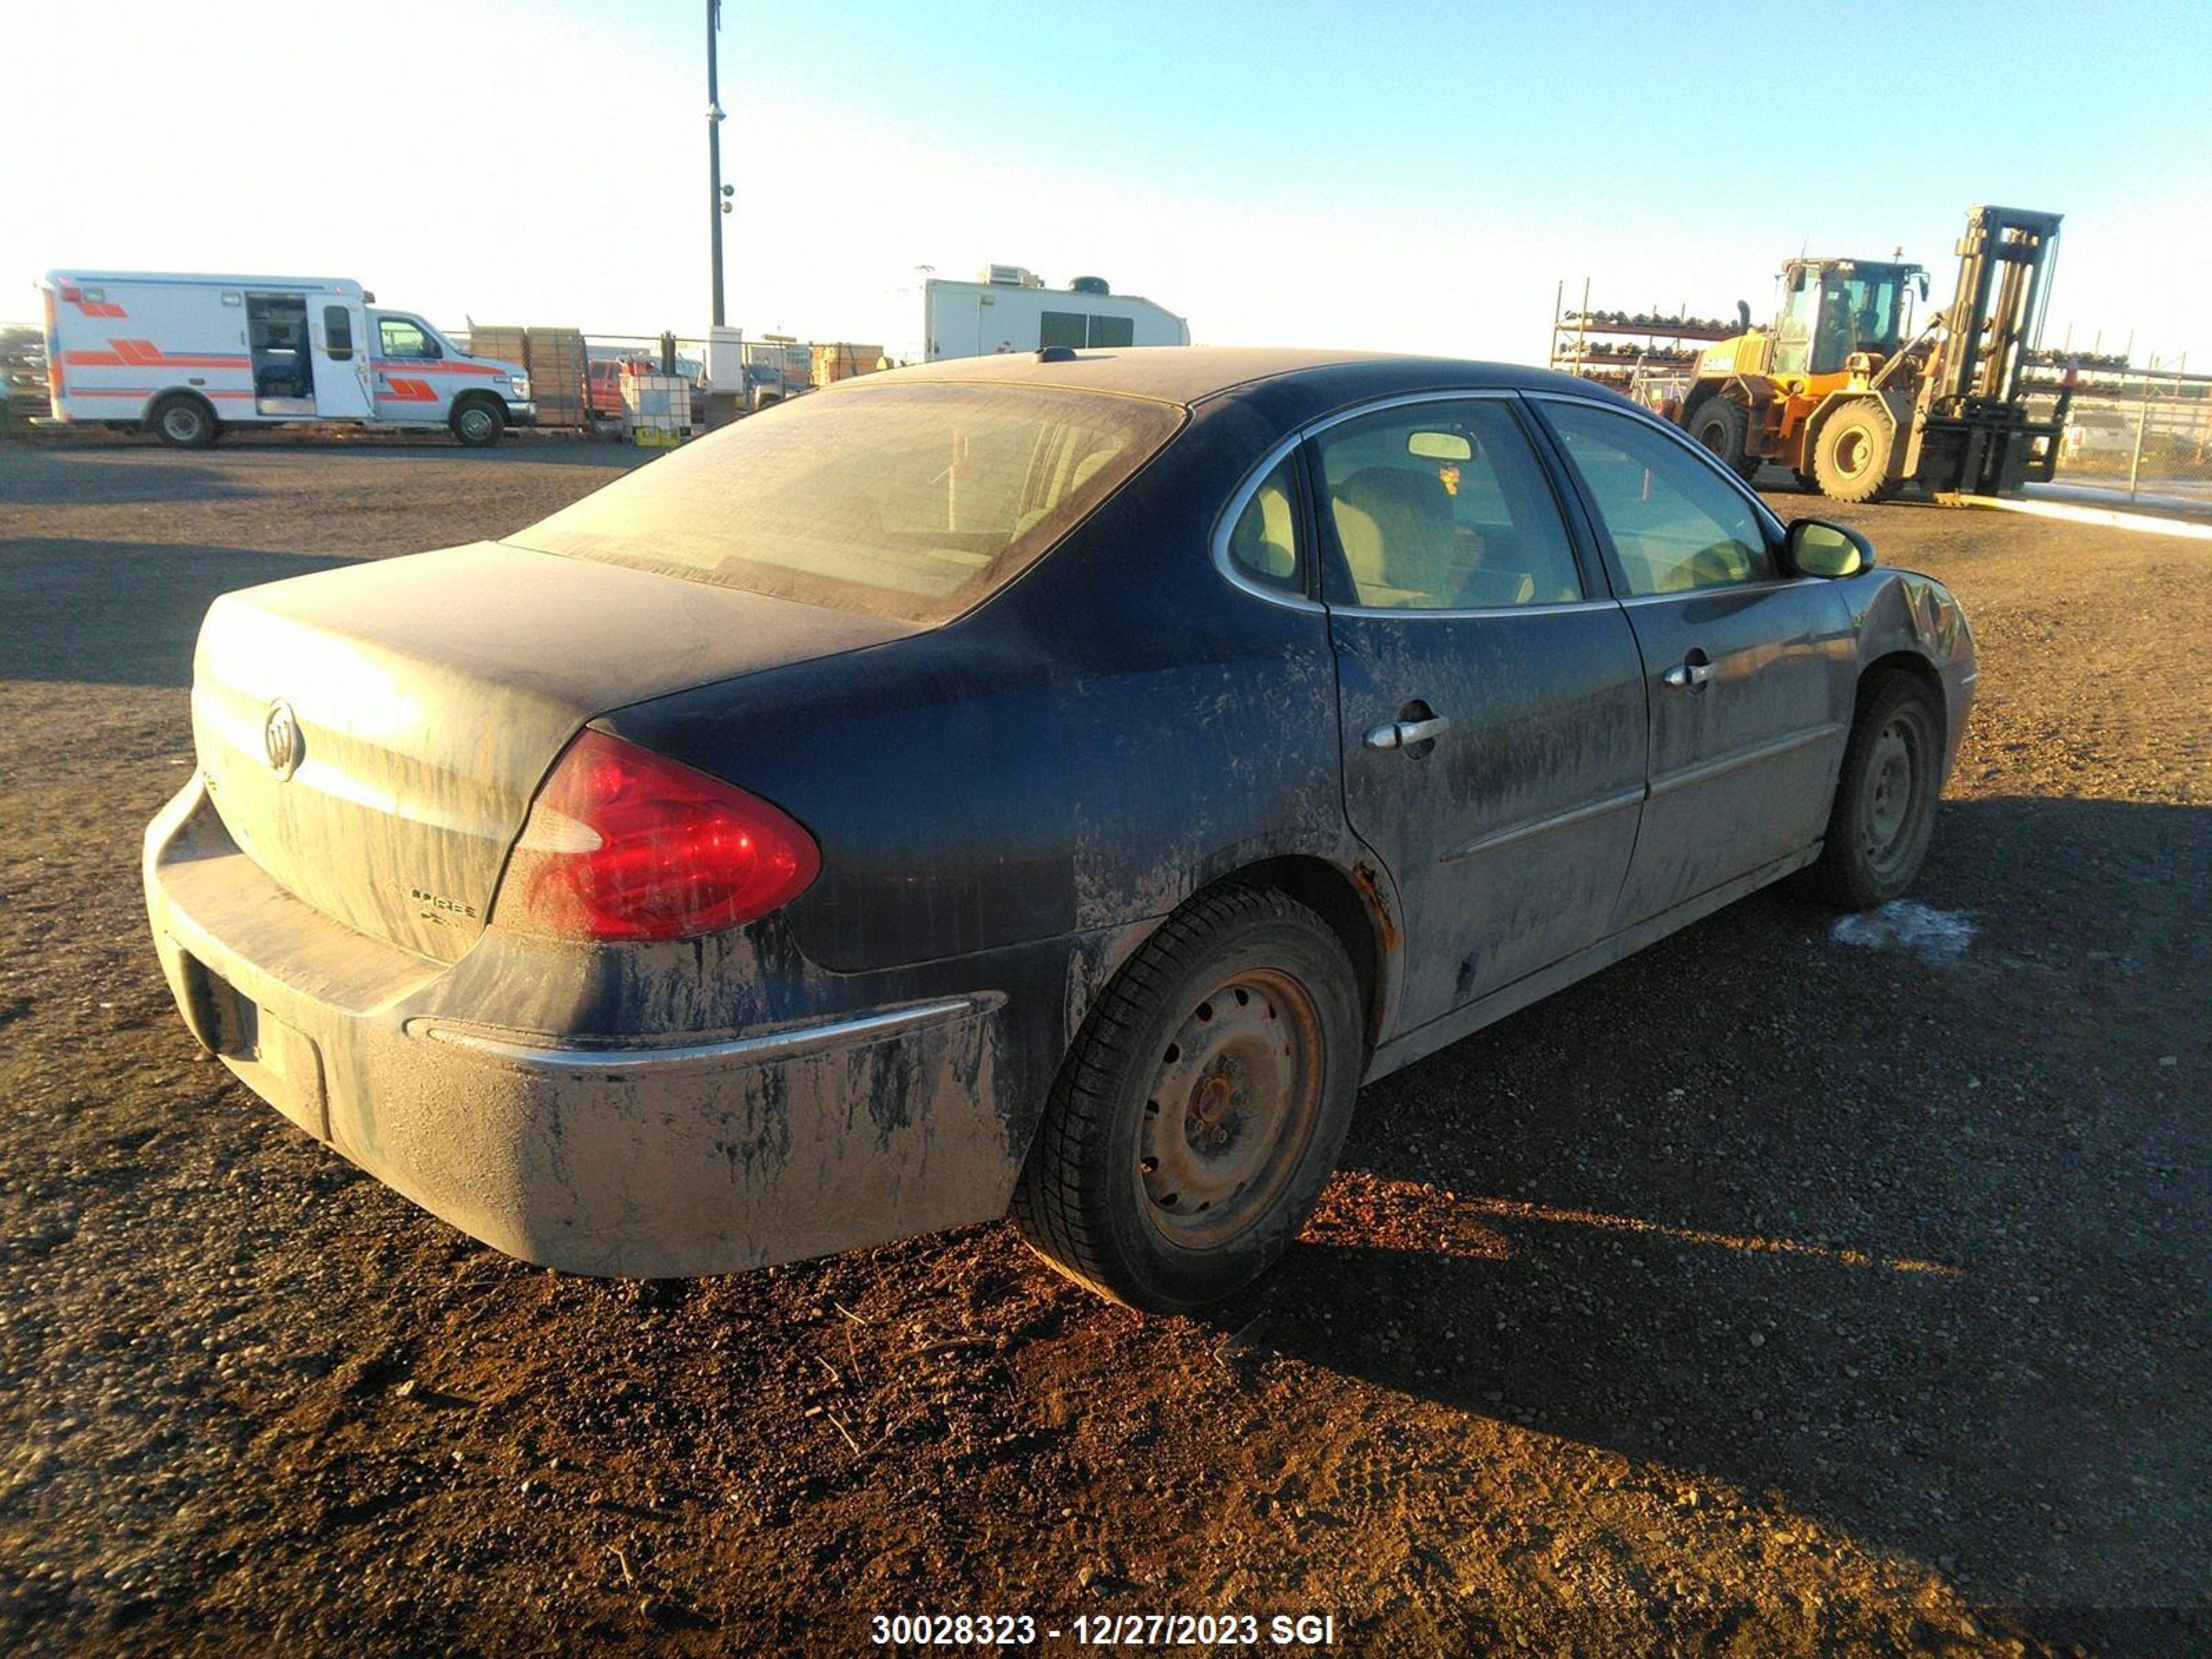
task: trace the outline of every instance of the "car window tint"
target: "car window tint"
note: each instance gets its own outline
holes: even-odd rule
[[[1643,596],[1692,591],[1769,577],[1774,573],[1760,522],[1750,504],[1707,464],[1637,416],[1560,399],[1546,403],[1545,409],[1593,500],[1613,545],[1630,595]]]
[[[1393,609],[1473,609],[1568,602],[1584,597],[1559,507],[1528,439],[1505,399],[1486,398],[1419,404],[1379,412],[1330,427],[1315,439],[1323,496],[1356,605]]]
[[[1228,551],[1231,562],[1247,578],[1276,591],[1296,595],[1304,592],[1304,568],[1296,527],[1295,501],[1296,481],[1293,460],[1287,457],[1267,476],[1241,511],[1229,537]]]
[[[1030,387],[876,384],[862,380],[784,402],[677,450],[509,538],[511,544],[550,553],[629,565],[812,604],[930,624],[956,617],[1004,584],[1076,526],[1177,431],[1183,411],[1148,399]]]

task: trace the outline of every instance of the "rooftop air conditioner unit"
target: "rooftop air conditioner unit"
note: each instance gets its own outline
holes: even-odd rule
[[[982,283],[1025,288],[1042,288],[1044,284],[1042,279],[1026,268],[1013,265],[993,264],[982,267],[978,273],[977,280]]]

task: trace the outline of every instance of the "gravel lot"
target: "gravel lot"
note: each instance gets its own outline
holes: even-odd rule
[[[1888,557],[1949,581],[1977,624],[1984,692],[1912,911],[1853,938],[1791,888],[1761,895],[1366,1092],[1344,1171],[1285,1270],[1215,1321],[1139,1320],[1063,1285],[998,1225],[741,1279],[655,1286],[555,1278],[481,1249],[326,1153],[194,1054],[145,944],[136,864],[141,827],[189,766],[185,683],[193,629],[217,591],[302,570],[502,533],[599,484],[631,459],[610,447],[324,447],[270,442],[184,455],[126,445],[0,444],[0,1649],[12,1653],[861,1653],[872,1612],[1224,1612],[1331,1613],[1348,1652],[2172,1654],[2212,1650],[2211,975],[2201,909],[2212,883],[2212,552],[2202,544],[1909,505],[1852,512]]]

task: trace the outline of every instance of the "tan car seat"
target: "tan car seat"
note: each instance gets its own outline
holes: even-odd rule
[[[1446,607],[1455,603],[1455,596],[1437,589],[1465,560],[1457,549],[1448,499],[1435,477],[1390,466],[1374,466],[1353,473],[1332,492],[1332,510],[1338,535],[1362,605],[1389,607]]]

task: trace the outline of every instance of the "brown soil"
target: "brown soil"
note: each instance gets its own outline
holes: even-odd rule
[[[193,627],[215,592],[299,570],[503,532],[599,483],[629,459],[612,448],[538,443],[477,455],[444,447],[0,446],[0,1647],[15,1653],[866,1653],[872,1613],[1032,1613],[1066,1653],[1085,1612],[1331,1613],[1341,1651],[1396,1653],[2183,1653],[2212,1647],[2212,1376],[2205,1310],[2212,1281],[2212,975],[2198,912],[2212,881],[2212,586],[2199,544],[1924,507],[1851,511],[1891,558],[1949,581],[1974,617],[1985,669],[1979,707],[1917,898],[1976,930],[1957,959],[1844,943],[1798,891],[1763,894],[1366,1092],[1342,1174],[1286,1267],[1213,1322],[1135,1318],[1061,1284],[999,1224],[745,1278],[657,1286],[556,1278],[479,1248],[320,1149],[194,1054],[142,937],[137,836],[189,763],[185,693]]]

